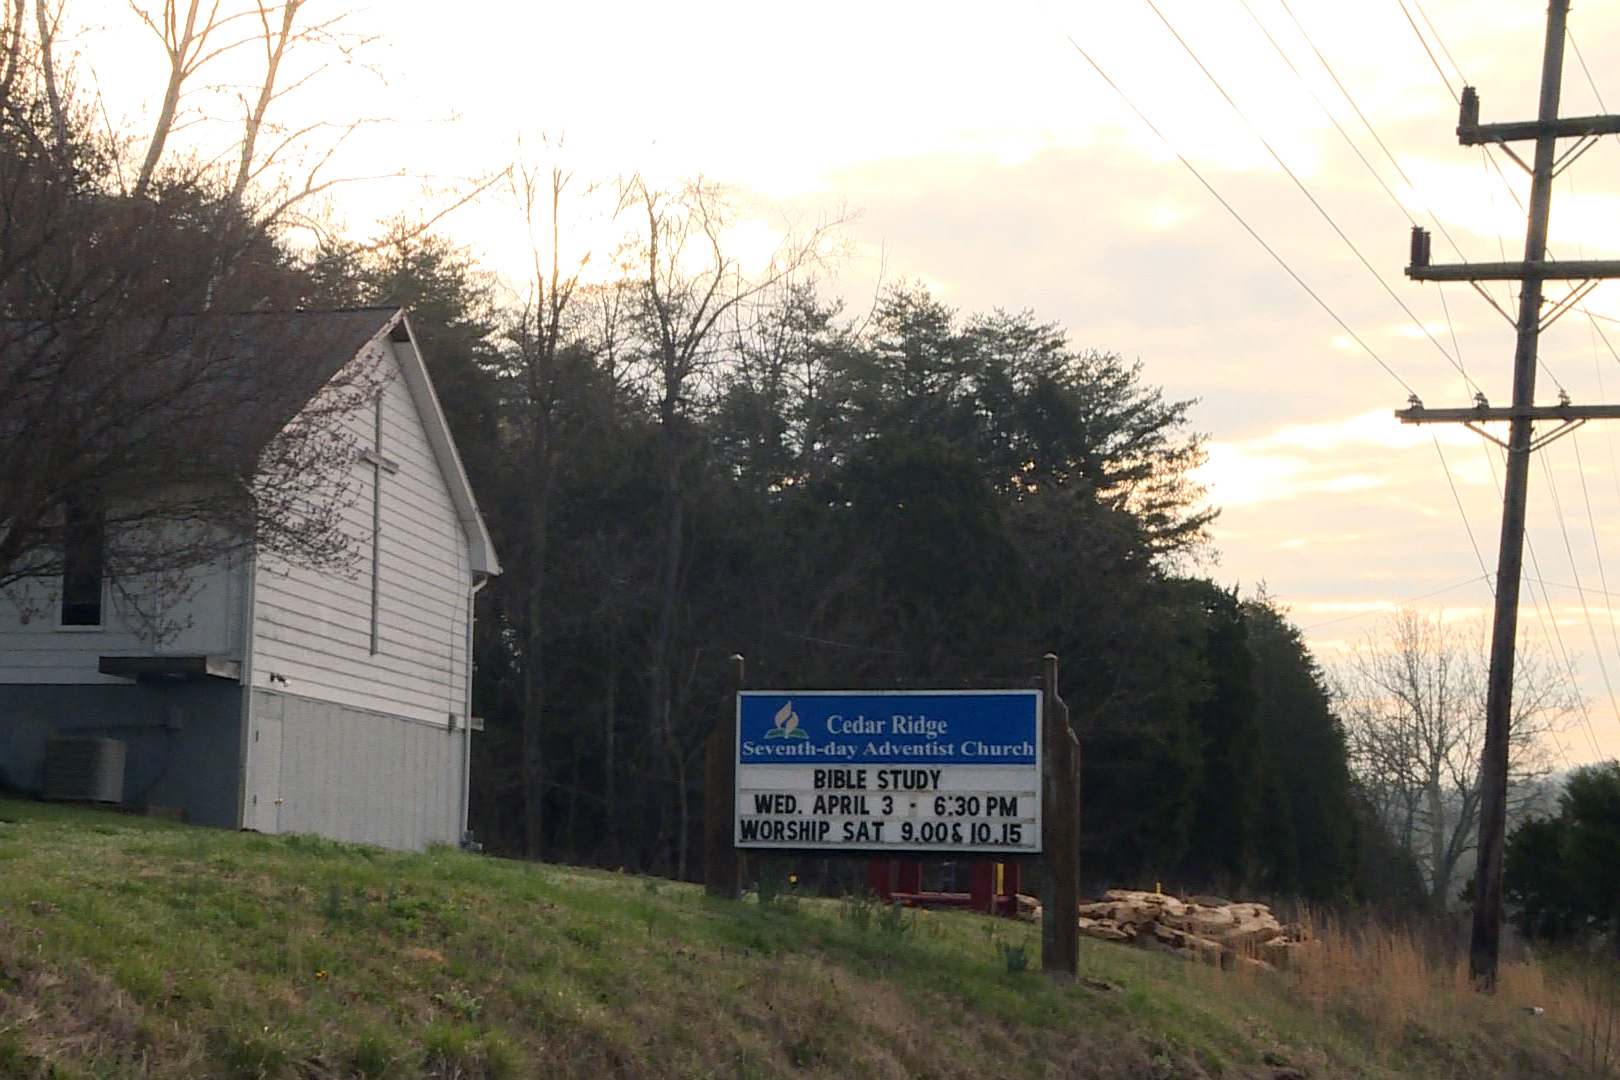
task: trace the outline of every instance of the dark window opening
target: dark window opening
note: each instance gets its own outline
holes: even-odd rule
[[[79,500],[71,500],[67,506],[65,523],[61,620],[63,626],[101,626],[104,565],[103,520],[98,508]]]

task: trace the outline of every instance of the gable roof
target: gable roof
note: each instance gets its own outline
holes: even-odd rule
[[[396,311],[387,328],[406,385],[416,406],[468,541],[473,572],[489,576],[501,574],[500,565],[437,396],[430,379],[406,311],[402,307]]]
[[[335,310],[236,313],[219,317],[210,333],[207,316],[195,317],[208,348],[229,351],[234,362],[229,368],[235,380],[234,391],[214,398],[249,453],[256,457],[263,447],[365,347],[391,330],[403,312],[395,308],[356,308]]]
[[[493,577],[502,570],[404,308],[372,307],[334,310],[246,313],[223,316],[224,344],[241,362],[243,394],[237,395],[227,411],[239,436],[255,454],[372,342],[389,341],[469,545],[472,572]]]
[[[320,312],[211,313],[119,318],[67,318],[27,330],[5,324],[6,368],[29,373],[8,405],[14,419],[46,410],[73,435],[72,454],[105,474],[109,463],[121,477],[134,469],[161,474],[162,482],[187,474],[205,478],[249,475],[265,446],[369,342],[392,326],[398,311],[391,308]],[[7,463],[36,473],[60,467],[63,462],[42,456]],[[51,448],[33,439],[17,449],[42,455]]]

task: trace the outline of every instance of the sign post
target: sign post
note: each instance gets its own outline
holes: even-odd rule
[[[1045,887],[1043,891],[1042,947],[1042,970],[1060,979],[1073,979],[1078,973],[1079,839],[1079,744],[1069,722],[1068,710],[1058,693],[1058,656],[1050,653],[1044,657],[1043,682],[1046,708],[1044,714],[1048,752],[1044,760],[1042,776],[1043,796],[1048,812],[1045,821]]]
[[[745,679],[745,661],[742,655],[732,655],[734,692],[723,715],[707,741],[705,767],[705,884],[708,895],[735,900],[741,896],[739,857],[730,832],[736,797],[735,774],[737,757],[735,750],[736,727],[732,719]]]
[[[748,691],[737,694],[734,841],[738,848],[818,850],[868,854],[933,853],[1038,854],[1042,845],[1042,694],[1035,690],[902,691]]]

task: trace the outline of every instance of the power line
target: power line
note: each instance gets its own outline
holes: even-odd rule
[[[1384,606],[1356,612],[1352,614],[1301,627],[1302,633],[1361,618],[1378,615],[1479,582],[1488,578],[1482,575],[1448,585],[1434,591],[1391,603]]]
[[[1054,23],[1075,50],[1209,193],[1266,252],[1323,310],[1344,332],[1362,348],[1372,360],[1411,395],[1416,391],[1389,366],[1287,262],[1243,217],[1175,146],[1078,42],[1054,19]]]
[[[1278,1],[1299,33],[1398,175],[1417,198],[1423,209],[1463,262],[1468,261],[1460,246],[1446,227],[1443,220],[1435,213],[1382,138],[1304,26],[1285,0]],[[1247,0],[1240,0],[1246,12],[1325,115],[1386,194],[1415,228],[1417,221],[1317,94],[1250,6]],[[1479,389],[1466,371],[1455,329],[1445,298],[1445,286],[1441,284],[1439,291],[1458,370],[1462,374],[1466,388]]]
[[[1384,142],[1349,90],[1339,78],[1326,58],[1287,3],[1287,0],[1278,0],[1283,9],[1315,55],[1317,59],[1356,114],[1375,142],[1394,168],[1396,172],[1418,198],[1426,215],[1431,219],[1442,234],[1463,261],[1467,261],[1459,245],[1446,228],[1442,220],[1429,206],[1422,196],[1417,186],[1405,172],[1398,160]],[[1401,208],[1403,212],[1407,212],[1403,203],[1385,186],[1386,190]],[[1368,167],[1371,171],[1372,167],[1369,162]],[[1252,10],[1249,15],[1254,18]],[[1346,140],[1349,141],[1349,136],[1345,135]],[[1246,0],[1243,6],[1248,7]],[[1341,128],[1341,134],[1345,134]],[[1366,163],[1364,156],[1362,161]],[[1378,175],[1374,170],[1375,177]],[[1267,37],[1271,39],[1268,32]],[[1272,41],[1275,48],[1276,43]],[[1278,51],[1282,53],[1279,46]],[[1296,68],[1296,75],[1299,74]],[[1289,66],[1293,68],[1291,62]]]
[[[1533,575],[1521,575],[1528,585],[1532,607],[1541,629],[1543,640],[1562,662],[1572,687],[1579,687],[1572,658],[1564,645],[1554,616],[1552,601],[1546,591],[1546,580],[1542,575],[1533,543],[1527,534],[1525,545],[1531,561]],[[1585,703],[1576,692],[1579,703],[1579,714],[1588,742],[1596,756],[1601,756]],[[1496,459],[1492,454],[1489,444],[1481,442],[1480,446],[1498,498],[1502,496],[1501,482],[1496,471]],[[1542,585],[1542,599],[1537,601],[1535,591],[1536,584]]]
[[[1246,0],[1239,0],[1245,11],[1282,60],[1305,88],[1324,115],[1408,221],[1415,226],[1417,222],[1353,139],[1328,108]],[[1416,194],[1417,189],[1358,104],[1285,0],[1278,1],[1317,59],[1400,176]],[[1430,436],[1445,475],[1456,507],[1484,578],[1489,584],[1489,573],[1448,463],[1436,436]],[[1466,387],[1476,388],[1462,363],[1460,346],[1442,287],[1441,298],[1458,370],[1462,373]],[[1433,210],[1424,202],[1424,210],[1462,258],[1462,251]]]
[[[1259,234],[1201,173],[1186,156],[1182,154],[1087,51],[1065,30],[1059,25],[1059,30],[1086,62],[1121,99],[1144,124],[1171,152],[1194,177],[1250,235],[1312,298],[1371,358],[1404,388],[1411,392],[1410,386],[1358,335],[1349,326]],[[1351,249],[1397,303],[1413,320],[1436,347],[1459,371],[1468,382],[1472,383],[1459,361],[1451,356],[1392,290],[1338,226],[1331,217],[1248,119],[1244,113],[1224,90],[1202,62],[1153,3],[1147,0],[1149,6],[1228,102],[1250,128],[1278,164],[1319,212],[1341,238]],[[1558,636],[1559,649],[1565,659],[1565,667],[1573,680],[1573,666],[1567,650],[1563,648],[1561,636]],[[1584,718],[1589,739],[1593,738],[1589,719]],[[1472,531],[1463,512],[1463,521],[1472,541]],[[1316,626],[1323,626],[1346,620],[1331,620]],[[1461,512],[1460,499],[1457,499],[1453,480],[1453,496],[1458,503]],[[1482,576],[1471,581],[1488,580],[1488,576]],[[1553,621],[1553,633],[1557,633],[1556,621]],[[1434,595],[1449,590],[1443,589],[1429,595]],[[1354,616],[1347,616],[1346,619],[1360,617],[1360,613]],[[1451,473],[1447,466],[1448,481]],[[1441,453],[1443,465],[1445,459]],[[1454,326],[1452,332],[1455,337]]]
[[[1431,50],[1427,40],[1405,5],[1405,0],[1397,0],[1409,25],[1430,59],[1448,92],[1456,102],[1460,100],[1448,77]],[[1464,85],[1468,85],[1468,81],[1453,57],[1445,43],[1443,38],[1424,10],[1419,0],[1413,0],[1414,5],[1446,57],[1456,71],[1459,79]],[[1498,178],[1511,196],[1521,212],[1525,210],[1524,205],[1517,192],[1508,180],[1500,164],[1488,151],[1488,147],[1481,144],[1481,156],[1487,167],[1487,171],[1494,169]],[[1507,259],[1500,232],[1497,236],[1499,247],[1502,251],[1501,257],[1503,262]],[[1455,249],[1459,246],[1442,227],[1442,232]],[[1494,306],[1495,302],[1478,282],[1474,286],[1490,299]],[[1507,285],[1511,304],[1512,300],[1512,291],[1511,284]],[[1492,198],[1493,206],[1495,201],[1493,193]],[[1439,224],[1438,217],[1435,224]],[[1406,181],[1410,185],[1410,180]]]
[[[1237,211],[1192,164],[1148,118],[1123,90],[1101,67],[1095,59],[1065,30],[1059,25],[1060,30],[1071,45],[1104,81],[1161,141],[1194,176],[1210,193],[1238,222],[1272,257],[1317,303],[1328,313],[1330,317],[1366,351],[1386,372],[1406,389],[1409,393],[1413,393],[1411,388],[1379,355],[1344,322],[1337,314],[1287,263],[1257,232]],[[1441,352],[1458,370],[1462,375],[1467,385],[1475,385],[1458,359],[1451,357],[1439,344],[1410,310],[1392,291],[1356,248],[1332,220],[1332,219],[1299,180],[1297,176],[1287,166],[1254,127],[1247,118],[1220,86],[1219,84],[1180,37],[1158,9],[1152,5],[1152,0],[1148,0],[1150,6],[1170,31],[1189,53],[1206,75],[1226,99],[1250,127],[1272,156],[1313,204],[1346,243],[1363,263],[1374,275],[1401,307],[1425,333]],[[1472,529],[1455,486],[1455,480],[1436,439],[1434,444],[1452,492],[1455,503],[1457,507],[1464,526],[1465,532],[1468,536],[1482,570],[1481,578],[1471,579],[1474,581],[1485,580],[1489,586],[1490,581],[1488,573],[1485,571],[1484,562]],[[1354,148],[1354,143],[1341,127],[1340,132]],[[1316,625],[1320,626],[1330,625],[1341,620],[1331,620],[1328,622]],[[1376,141],[1383,145],[1374,130],[1373,134]],[[1352,101],[1352,106],[1360,115],[1361,111]],[[1371,171],[1371,165],[1363,156],[1363,160]],[[1451,332],[1455,342],[1455,329],[1452,325]],[[1450,316],[1447,308],[1448,326],[1451,326]],[[1388,149],[1384,146],[1385,154],[1389,153]],[[1362,122],[1367,123],[1364,114]],[[1443,588],[1440,592],[1448,591]],[[1348,92],[1344,91],[1348,99]],[[1399,204],[1398,198],[1394,200]],[[1319,98],[1317,103],[1321,105]],[[1326,112],[1325,106],[1323,106],[1324,112]],[[1338,126],[1336,120],[1334,126]],[[1376,170],[1372,170],[1376,176]],[[1271,35],[1267,34],[1268,40]],[[1273,42],[1274,48],[1277,43]],[[1294,69],[1297,76],[1298,71]],[[1370,130],[1372,125],[1368,124]],[[1358,149],[1358,156],[1361,156]],[[1294,66],[1290,63],[1290,68]],[[1253,17],[1253,11],[1250,16]],[[1397,162],[1397,171],[1399,167]],[[1428,595],[1437,595],[1437,593]],[[1427,597],[1418,597],[1422,599]],[[1410,180],[1406,181],[1410,184]]]
[[[1544,593],[1542,601],[1547,609],[1545,614],[1536,602],[1534,589],[1530,588],[1531,600],[1542,627],[1544,638],[1554,645],[1572,686],[1578,687],[1579,682],[1572,657],[1562,638],[1556,619],[1552,614],[1552,602]],[[1601,752],[1584,698],[1580,700],[1579,713],[1588,742],[1595,756],[1602,757]],[[1525,580],[1533,582],[1541,579],[1539,561],[1532,543],[1526,538],[1526,548],[1536,575]]]
[[[1581,487],[1584,508],[1591,537],[1610,633],[1611,642],[1615,648],[1616,655],[1620,657],[1620,632],[1615,623],[1615,611],[1608,585],[1602,550],[1579,444],[1578,432],[1571,431],[1571,445]],[[1596,655],[1616,720],[1620,723],[1620,703],[1616,703],[1601,649],[1597,644],[1590,614],[1571,551],[1570,560],[1577,591]],[[1595,372],[1597,376],[1600,396],[1604,395],[1601,365],[1596,346],[1596,337],[1601,335],[1607,345],[1607,339],[1595,322],[1588,318],[1589,329],[1593,332],[1592,346]],[[1593,81],[1571,33],[1566,30],[1569,41],[1575,51],[1601,109],[1607,110],[1601,95]],[[1562,530],[1563,526],[1562,512],[1556,489],[1552,482],[1552,474],[1544,459],[1543,463]],[[1612,434],[1604,428],[1613,468],[1614,460],[1614,447]],[[1578,245],[1578,254],[1584,258],[1584,243]],[[1571,546],[1566,529],[1565,534],[1566,549]],[[1573,176],[1569,181],[1572,197],[1574,193]],[[1579,308],[1590,315],[1583,302]]]
[[[1616,701],[1613,685],[1608,673],[1602,650],[1598,645],[1589,607],[1586,601],[1585,592],[1580,585],[1580,578],[1554,477],[1545,455],[1542,455],[1541,461],[1551,500],[1575,581],[1577,593],[1590,639],[1608,697],[1609,703],[1618,724],[1620,724],[1620,702]],[[1596,750],[1595,736],[1593,742]]]
[[[1253,22],[1290,70],[1305,88],[1325,116],[1386,193],[1407,218],[1410,224],[1416,226],[1418,223],[1350,136],[1305,79],[1303,75],[1255,13],[1247,0],[1238,0]],[[1334,80],[1349,101],[1349,96],[1335,76]],[[1366,122],[1365,116],[1356,107],[1357,114]],[[1284,0],[1283,7],[1293,17]],[[1320,61],[1323,60],[1319,51],[1315,53]],[[1350,104],[1355,108],[1353,99]],[[1297,19],[1294,24],[1299,27]],[[1329,75],[1333,74],[1329,68]]]
[[[1396,0],[1414,33],[1418,38],[1441,80],[1455,101],[1460,101],[1457,91],[1453,88],[1449,79],[1430,47],[1427,40],[1419,29],[1416,22],[1406,7],[1404,0]]]
[[[1417,9],[1425,24],[1429,27],[1447,60],[1451,63],[1453,68],[1457,73],[1459,80],[1464,86],[1469,85],[1469,81],[1463,73],[1447,47],[1442,37],[1422,6],[1421,0],[1413,0],[1413,6]]]
[[[1575,584],[1553,580],[1534,579],[1544,587],[1554,587],[1575,592],[1582,587]],[[1585,591],[1589,594],[1603,595],[1612,597],[1620,595],[1620,593],[1607,592],[1601,589],[1596,589],[1586,586]],[[1527,575],[1526,580],[1532,580]]]
[[[1601,594],[1604,599],[1612,641],[1615,647],[1616,655],[1620,657],[1620,629],[1616,628],[1614,607],[1608,585],[1595,519],[1590,500],[1589,486],[1586,481],[1583,462],[1580,454],[1577,433],[1571,432],[1571,443],[1581,484],[1584,503],[1592,538],[1595,557],[1600,578]]]
[[[1607,113],[1607,107],[1575,39],[1573,32],[1566,27],[1566,36],[1576,56],[1583,73],[1593,91],[1601,111]]]
[[[1194,51],[1181,36],[1152,0],[1143,0],[1147,5],[1250,130],[1261,144],[1328,224],[1385,291],[1450,363],[1461,371],[1466,381],[1467,374],[1427,327],[1393,289],[1315,197],[1256,127]]]
[[[1521,575],[1529,588],[1531,602],[1543,640],[1556,659],[1560,660],[1572,687],[1577,687],[1576,697],[1579,701],[1578,714],[1588,743],[1596,756],[1601,756],[1585,702],[1578,694],[1578,680],[1573,661],[1558,632],[1551,599],[1546,590],[1547,580],[1542,576],[1533,543],[1527,535],[1525,541],[1534,573]],[[1481,442],[1481,449],[1498,496],[1501,497],[1501,483],[1495,468],[1496,460],[1491,453],[1489,445]],[[1541,600],[1537,601],[1535,585],[1540,585],[1542,590]]]
[[[1552,639],[1547,630],[1548,620],[1551,616],[1552,606],[1545,589],[1545,582],[1538,578],[1523,574],[1525,582],[1530,583],[1529,592],[1532,605],[1542,632],[1542,636],[1551,656],[1553,647]],[[1575,712],[1580,721],[1580,728],[1586,734],[1588,745],[1597,747],[1586,704],[1580,693],[1569,659],[1566,654],[1564,658],[1573,698],[1576,704]],[[1552,742],[1559,755],[1567,766],[1571,763],[1559,737],[1562,732],[1553,731]],[[1541,602],[1537,602],[1534,586],[1535,582],[1543,585]],[[1546,604],[1546,614],[1542,609],[1542,604]]]
[[[1464,526],[1484,579],[1490,582],[1490,574],[1464,509],[1452,474],[1436,435],[1431,432],[1431,440],[1442,465],[1455,504],[1463,521]],[[1490,589],[1494,598],[1495,589],[1493,584]]]

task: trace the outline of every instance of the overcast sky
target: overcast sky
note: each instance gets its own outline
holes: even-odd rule
[[[860,250],[838,281],[852,308],[867,304],[875,275],[921,279],[963,311],[1024,307],[1066,326],[1074,343],[1136,358],[1172,398],[1195,398],[1194,427],[1208,437],[1218,559],[1204,569],[1226,584],[1266,584],[1328,662],[1402,601],[1462,618],[1488,613],[1499,523],[1500,453],[1463,428],[1401,428],[1390,415],[1414,391],[1430,406],[1509,401],[1513,329],[1467,285],[1419,285],[1403,279],[1411,219],[1433,229],[1435,262],[1522,257],[1524,178],[1509,157],[1457,146],[1455,92],[1465,78],[1480,90],[1484,120],[1533,119],[1546,11],[1540,0],[1378,0],[1156,0],[1217,88],[1145,0],[969,3],[829,0],[813,5],[708,1],[563,4],[391,1],[352,18],[382,39],[365,51],[386,79],[337,70],[288,109],[391,118],[354,141],[342,170],[456,177],[501,167],[517,153],[546,164],[549,142],[583,182],[637,169],[658,181],[700,171],[802,212],[848,204]],[[1530,638],[1576,673],[1590,713],[1564,740],[1568,762],[1620,752],[1620,638],[1611,591],[1620,593],[1620,474],[1614,424],[1593,424],[1542,451],[1532,469],[1523,614]],[[1619,286],[1605,287],[1544,337],[1538,399],[1620,402],[1619,322]],[[1555,256],[1620,258],[1620,140],[1608,138],[1559,179],[1551,223]],[[142,124],[142,101],[161,80],[161,51],[121,7],[74,0],[79,44],[117,116]],[[1600,113],[1599,94],[1620,110],[1620,9],[1577,3],[1569,25],[1597,87],[1568,54],[1563,113]],[[495,266],[522,269],[523,231],[507,210],[490,204],[445,222]],[[418,197],[413,181],[381,181],[348,188],[344,210],[355,228]],[[1334,314],[1319,305],[1174,155],[1181,153]],[[1169,141],[1161,141],[1067,39],[1074,38]],[[1399,171],[1356,114],[1357,107],[1399,164]]]

